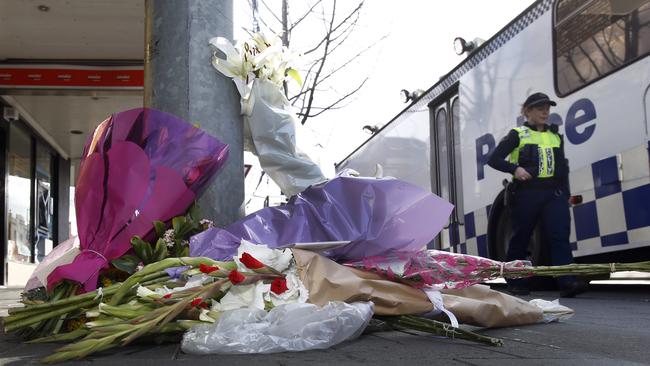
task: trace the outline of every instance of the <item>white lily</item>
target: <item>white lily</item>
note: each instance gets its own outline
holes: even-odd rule
[[[138,286],[136,294],[138,297],[145,298],[151,298],[153,299],[157,298],[161,298],[164,294],[162,294],[162,295],[155,291],[153,291],[144,286]]]
[[[292,303],[306,303],[309,297],[309,293],[302,282],[295,273],[291,272],[286,274],[287,290],[281,294],[277,294],[271,291],[265,293],[265,300],[271,302],[276,307],[280,305]]]
[[[279,86],[288,78],[294,78],[299,84],[303,83],[300,76],[291,66],[297,58],[296,54],[291,53],[282,43],[278,35],[268,36],[261,33],[253,33],[250,40],[236,47],[231,44],[225,37],[213,37],[209,42],[213,52],[212,66],[225,76],[232,78],[243,100],[249,100],[253,80],[256,78],[270,81]],[[216,50],[223,52],[226,56],[225,60],[217,56]]]
[[[220,313],[211,310],[205,309],[201,309],[201,311],[199,315],[199,320],[206,322],[213,323],[220,317]]]
[[[257,283],[249,285],[237,286],[232,286],[230,289],[219,302],[214,302],[211,310],[220,312],[242,308],[255,308],[264,310],[265,306],[264,301],[264,294],[270,290],[270,285],[266,284],[259,280]]]
[[[243,99],[247,99],[249,96],[253,79],[254,79],[252,59],[251,55],[243,55],[226,39],[222,37],[211,38],[209,43],[213,50],[212,66],[224,75],[233,79],[240,95]],[[226,55],[226,60],[217,56],[216,50],[219,50]]]
[[[232,258],[237,265],[238,271],[244,273],[249,273],[253,272],[240,262],[241,255],[246,252],[265,265],[274,269],[279,272],[282,272],[289,268],[293,256],[290,249],[271,249],[264,245],[258,245],[242,239],[236,256]]]

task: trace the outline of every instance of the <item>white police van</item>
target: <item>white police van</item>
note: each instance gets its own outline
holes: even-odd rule
[[[350,167],[365,175],[373,175],[377,164],[381,164],[385,174],[406,180],[425,188],[452,202],[456,207],[447,227],[430,247],[503,259],[510,231],[502,197],[502,181],[509,176],[486,166],[487,160],[498,142],[512,128],[525,122],[519,112],[525,97],[536,91],[544,92],[559,104],[551,110],[550,122],[557,124],[565,140],[565,150],[569,160],[572,203],[571,243],[574,256],[586,260],[637,260],[650,258],[650,91],[650,0],[539,0],[532,5],[494,36],[470,53],[468,57],[336,166],[338,171]],[[541,234],[538,229],[530,245],[530,255],[536,263],[544,263]]]

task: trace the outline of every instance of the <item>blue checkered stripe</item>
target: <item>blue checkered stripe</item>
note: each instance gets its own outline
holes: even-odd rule
[[[501,47],[541,16],[552,8],[553,0],[544,0],[539,2],[532,8],[518,18],[495,37],[491,39],[476,52],[469,56],[462,65],[446,76],[416,102],[409,110],[418,111],[427,109],[428,103],[436,98],[456,82],[463,75],[476,66]],[[396,121],[402,118],[399,116]]]
[[[477,255],[484,257],[488,257],[487,240],[487,231],[488,221],[491,205],[464,215],[464,225],[454,224],[450,225],[450,244],[452,248],[456,246],[458,253]]]
[[[572,216],[570,243],[575,256],[595,254],[615,250],[614,247],[629,244],[641,244],[650,242],[650,180],[647,167],[650,160],[650,141],[647,146],[642,146],[626,152],[594,162],[588,167],[572,173],[571,184],[572,194],[582,196],[583,202],[570,208]],[[487,220],[492,206],[487,207],[465,214],[464,226],[451,226],[450,243],[453,248],[457,244],[459,252],[483,256],[488,256],[487,241]],[[590,187],[582,191],[580,183],[589,180],[589,186],[582,183],[582,187]],[[624,161],[629,168],[625,171],[620,171]],[[634,164],[633,159],[638,162],[639,170]]]

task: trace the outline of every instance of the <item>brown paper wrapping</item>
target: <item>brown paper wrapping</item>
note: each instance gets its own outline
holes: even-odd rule
[[[392,315],[419,314],[431,311],[434,307],[423,292],[407,285],[387,280],[377,274],[341,265],[314,252],[304,250],[292,249],[295,258],[299,277],[309,292],[309,302],[322,306],[329,301],[342,301],[350,303],[356,301],[371,301],[375,304],[374,311],[376,315]]]
[[[406,285],[388,280],[377,274],[341,265],[314,252],[297,249],[293,249],[299,277],[309,292],[309,302],[322,306],[329,301],[342,301],[346,302],[363,301],[372,301],[375,305],[375,315],[393,315],[422,314],[432,310],[433,306],[423,291]],[[460,290],[442,290],[445,307],[455,315],[461,323],[487,327],[498,327],[536,323],[542,321],[542,310],[518,298],[492,290],[481,284]]]
[[[543,313],[541,309],[525,301],[513,296],[493,290],[484,285],[475,285],[459,290],[442,290],[444,306],[456,316],[460,323],[468,324],[485,327],[502,327],[537,323],[542,321],[543,317]]]

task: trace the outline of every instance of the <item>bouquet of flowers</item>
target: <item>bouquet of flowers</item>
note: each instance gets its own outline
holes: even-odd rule
[[[580,275],[584,276],[604,274],[619,271],[650,271],[650,261],[633,263],[589,264],[573,264],[558,266],[532,266],[531,261],[521,260],[503,262],[481,257],[435,250],[426,250],[413,253],[402,253],[396,252],[378,256],[370,256],[358,261],[349,261],[344,264],[352,267],[374,272],[393,280],[405,283],[418,288],[460,289],[497,278],[521,278],[535,276],[553,276]]]
[[[176,117],[153,109],[140,108],[114,114],[100,124],[85,145],[76,186],[75,199],[79,237],[79,248],[69,243],[53,253],[35,273],[35,278],[28,287],[33,288],[43,284],[50,290],[63,279],[80,283],[84,292],[95,290],[100,269],[107,268],[111,260],[121,257],[131,248],[130,240],[135,236],[145,237],[154,231],[153,221],[167,221],[176,216],[184,214],[197,196],[224,163],[228,155],[228,146],[199,129]]]
[[[286,196],[295,195],[311,185],[326,180],[321,170],[297,145],[296,140],[297,125],[295,116],[291,109],[291,105],[282,91],[283,83],[289,78],[301,83],[300,75],[292,65],[296,57],[285,48],[277,36],[267,37],[260,33],[256,33],[247,41],[235,48],[226,38],[216,37],[209,41],[213,51],[213,66],[223,75],[232,78],[241,97],[241,111],[244,121],[244,148],[259,156],[261,168],[276,182]],[[217,51],[221,51],[227,58],[220,58]]]
[[[350,243],[342,247],[321,251],[322,254],[337,261],[359,260],[367,257],[387,254],[395,251],[418,252],[438,234],[445,224],[453,207],[449,202],[408,182],[395,179],[382,179],[354,177],[337,177],[324,183],[312,186],[290,199],[288,203],[281,206],[264,208],[224,228],[212,228],[191,238],[190,256],[209,256],[215,259],[226,260],[234,255],[241,239],[275,248],[287,247],[299,243],[342,241]]]

